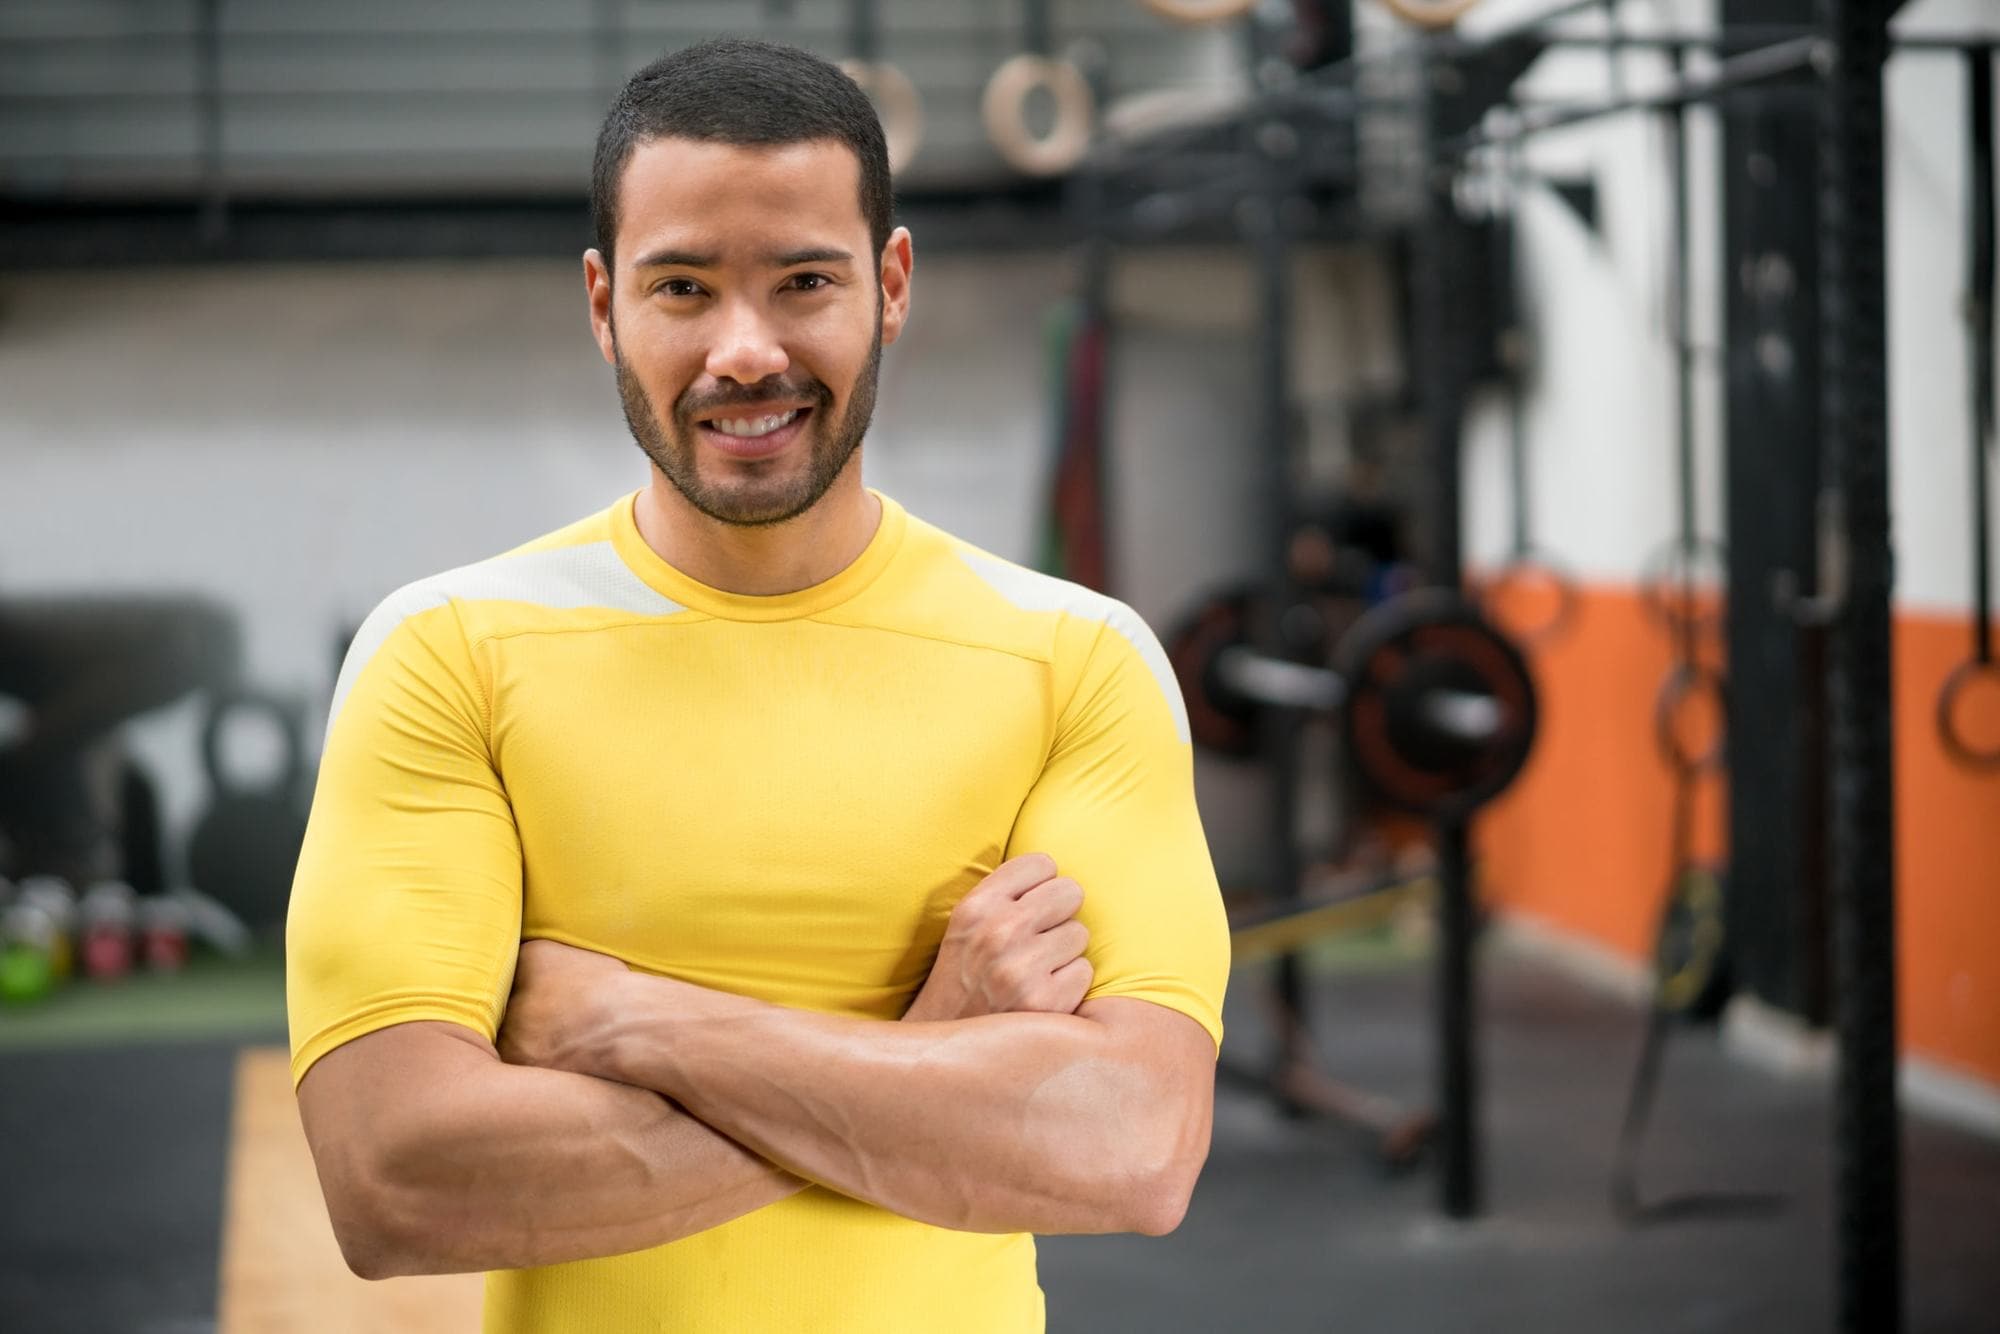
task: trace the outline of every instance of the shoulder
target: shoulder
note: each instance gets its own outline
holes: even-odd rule
[[[361,671],[401,641],[425,647],[417,654],[426,665],[443,665],[465,655],[481,639],[526,630],[573,628],[608,614],[619,619],[673,614],[683,609],[640,579],[620,558],[613,544],[607,509],[491,557],[413,580],[385,596],[362,622],[349,647],[335,692],[335,714]]]
[[[969,625],[960,633],[998,635],[1006,627],[1037,645],[1059,674],[1078,680],[1093,673],[1131,678],[1148,688],[1157,688],[1172,712],[1184,740],[1187,734],[1184,703],[1168,657],[1148,623],[1125,602],[1074,582],[1009,561],[942,530],[912,518],[912,536],[940,581],[966,590],[962,595],[940,604],[960,622],[980,622],[980,626]]]

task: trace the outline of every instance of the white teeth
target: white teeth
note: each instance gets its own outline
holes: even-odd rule
[[[714,419],[708,424],[714,429],[722,433],[741,438],[754,438],[768,434],[788,424],[799,415],[799,408],[784,413],[753,419]]]

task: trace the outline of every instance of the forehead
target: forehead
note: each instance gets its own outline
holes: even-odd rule
[[[777,145],[740,145],[664,137],[637,144],[621,178],[616,244],[620,258],[637,253],[633,246],[699,242],[702,249],[726,252],[733,246],[760,245],[782,234],[787,240],[852,243],[855,231],[866,237],[867,225],[859,201],[860,166],[856,153],[839,141],[817,140]]]

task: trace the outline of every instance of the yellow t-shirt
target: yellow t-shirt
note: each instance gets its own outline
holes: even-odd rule
[[[898,1018],[923,984],[955,902],[1008,856],[1042,850],[1084,887],[1094,996],[1140,997],[1191,1015],[1219,1041],[1229,945],[1219,894],[1195,807],[1186,715],[1158,641],[1122,603],[994,558],[918,520],[884,496],[880,527],[863,554],[831,580],[794,594],[756,598],[706,588],[667,565],[639,536],[631,498],[500,557],[417,582],[388,597],[361,628],[341,675],[288,922],[288,997],[295,1082],[337,1045],[398,1022],[441,1019],[495,1036],[522,938],[549,938],[611,954],[639,969],[796,1008],[886,1021]],[[815,1187],[700,1234],[629,1255],[488,1276],[487,1331],[638,1331],[1018,1334],[1044,1327],[1032,1237],[948,1231]]]

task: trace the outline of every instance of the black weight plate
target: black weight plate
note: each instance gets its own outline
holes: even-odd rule
[[[1170,634],[1164,646],[1185,699],[1192,738],[1200,747],[1233,758],[1252,758],[1258,753],[1257,706],[1228,692],[1217,676],[1216,663],[1225,649],[1249,643],[1249,627],[1257,594],[1250,589],[1237,589],[1215,594],[1197,605]]]
[[[1422,589],[1396,597],[1368,611],[1341,642],[1335,668],[1349,683],[1349,696],[1342,718],[1349,763],[1377,797],[1396,808],[1438,819],[1461,820],[1505,789],[1522,770],[1533,747],[1538,715],[1534,681],[1522,651],[1465,600],[1447,589]],[[1485,696],[1497,705],[1498,721],[1491,738],[1473,741],[1425,725],[1427,699],[1441,689]]]
[[[252,929],[282,924],[307,824],[290,798],[265,795],[219,795],[194,827],[187,850],[187,867],[192,886],[234,910]]]

